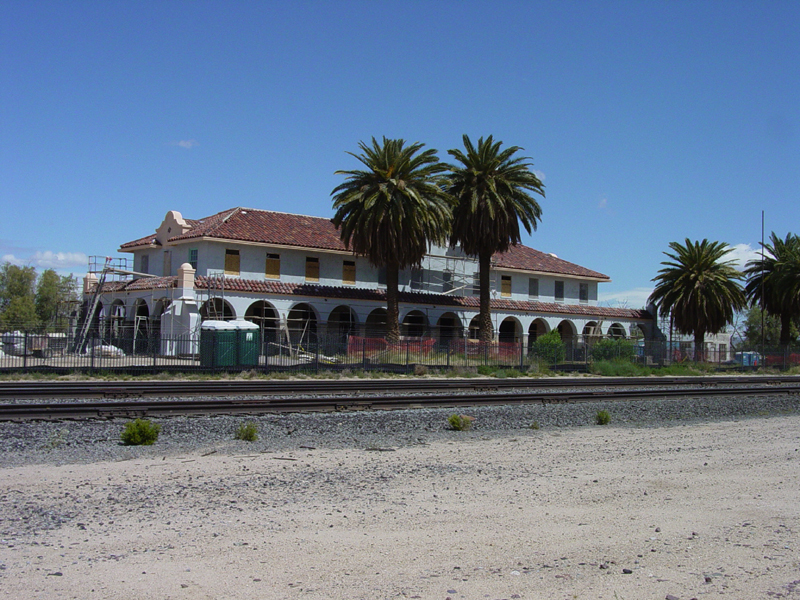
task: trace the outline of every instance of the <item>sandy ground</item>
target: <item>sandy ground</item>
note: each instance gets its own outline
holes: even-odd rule
[[[306,448],[284,453],[249,454],[243,441],[241,455],[208,454],[213,448],[187,456],[68,466],[41,465],[0,470],[0,598],[214,599],[381,599],[385,598],[460,599],[581,599],[800,598],[800,415],[653,428],[593,427],[532,430],[492,439],[454,432],[451,441],[388,450]]]

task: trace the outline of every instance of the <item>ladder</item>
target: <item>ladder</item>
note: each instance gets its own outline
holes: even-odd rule
[[[96,285],[77,335],[73,347],[73,352],[78,353],[82,353],[85,349],[88,333],[92,325],[97,308],[100,301],[102,288],[105,282],[109,269],[109,265],[112,259],[106,256],[105,264],[100,276]]]

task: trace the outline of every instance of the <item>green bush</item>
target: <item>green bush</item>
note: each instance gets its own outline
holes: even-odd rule
[[[248,422],[246,423],[240,424],[238,429],[235,435],[235,439],[244,441],[253,442],[258,439],[258,435],[256,423]]]
[[[599,425],[606,425],[610,423],[611,417],[609,413],[605,410],[597,411],[596,418],[596,423]]]
[[[546,365],[554,365],[563,362],[566,356],[565,345],[558,331],[555,330],[538,337],[531,346],[531,350],[530,354],[534,357],[538,358],[540,362]]]
[[[593,344],[591,348],[591,358],[596,361],[605,360],[625,360],[630,361],[635,355],[635,347],[632,341],[621,339],[601,339]]]
[[[529,429],[535,430],[539,430],[540,428],[539,422],[538,421],[534,421],[529,425]]]
[[[151,445],[157,440],[161,427],[159,424],[152,424],[149,420],[137,418],[136,420],[127,424],[124,429],[121,435],[122,442],[127,445]]]
[[[475,419],[474,417],[465,415],[452,414],[448,419],[448,423],[449,423],[452,429],[459,431],[465,431],[470,430],[472,426]]]

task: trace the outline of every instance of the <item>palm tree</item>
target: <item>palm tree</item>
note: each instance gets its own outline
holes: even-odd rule
[[[766,252],[761,258],[748,262],[745,272],[747,279],[745,290],[751,306],[759,306],[769,314],[781,318],[780,344],[785,347],[792,341],[791,328],[793,319],[800,315],[800,239],[797,235],[788,233],[783,241],[772,231],[769,243],[761,245]]]
[[[486,343],[492,341],[492,329],[490,307],[490,266],[492,256],[498,252],[505,252],[513,245],[520,243],[520,222],[529,234],[536,228],[541,216],[541,207],[530,192],[544,196],[544,185],[530,169],[529,157],[514,156],[521,148],[514,146],[501,150],[502,142],[494,142],[493,137],[479,138],[476,149],[467,135],[462,135],[466,153],[456,149],[447,152],[462,164],[449,167],[447,192],[456,200],[450,242],[453,247],[459,245],[467,255],[478,257],[480,284],[480,341]]]
[[[402,139],[384,139],[380,144],[373,137],[371,146],[360,141],[361,155],[347,152],[362,162],[366,170],[336,171],[348,178],[331,192],[335,214],[332,221],[340,231],[342,241],[357,254],[366,256],[373,266],[386,268],[387,326],[387,339],[394,344],[399,340],[399,300],[398,282],[400,269],[419,265],[428,250],[429,242],[444,243],[449,233],[451,214],[451,200],[444,190],[439,176],[448,166],[440,162],[434,149],[421,151],[425,144],[417,142],[407,146]]]
[[[732,249],[724,242],[709,242],[706,238],[701,242],[693,242],[687,238],[684,245],[674,241],[669,244],[674,253],[663,253],[672,260],[663,262],[664,267],[653,280],[657,285],[648,300],[657,306],[661,316],[672,316],[672,322],[680,333],[694,336],[695,360],[702,360],[706,333],[716,334],[733,320],[734,312],[743,309],[746,305],[745,295],[739,281],[743,276],[733,265],[733,261],[722,260]]]

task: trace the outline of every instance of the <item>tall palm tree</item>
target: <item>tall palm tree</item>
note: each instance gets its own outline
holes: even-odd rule
[[[716,334],[733,320],[734,312],[743,309],[746,305],[745,293],[739,281],[743,276],[733,265],[733,261],[723,261],[724,257],[732,250],[725,242],[710,242],[706,239],[693,242],[687,238],[684,245],[674,241],[669,244],[674,253],[663,253],[672,260],[662,262],[663,267],[653,281],[658,283],[648,300],[657,306],[661,316],[672,316],[673,323],[680,333],[694,336],[695,360],[702,360],[706,333]]]
[[[459,245],[467,255],[477,256],[479,263],[480,293],[480,342],[489,343],[492,338],[490,303],[490,267],[493,254],[506,251],[513,245],[520,243],[520,222],[529,234],[536,228],[541,216],[541,207],[531,193],[544,196],[544,185],[530,169],[529,157],[514,156],[521,148],[513,145],[501,151],[502,141],[494,142],[492,135],[485,139],[480,137],[476,148],[467,135],[462,135],[466,153],[456,148],[447,152],[461,164],[449,166],[447,191],[454,198],[453,221],[450,243],[454,247]]]
[[[792,340],[791,332],[792,320],[800,314],[800,237],[789,232],[783,240],[772,231],[770,238],[771,243],[761,244],[765,252],[760,259],[749,261],[744,272],[747,277],[745,290],[751,306],[760,306],[769,314],[781,318],[780,344],[786,347]]]
[[[429,242],[444,243],[450,231],[451,200],[444,190],[439,176],[448,166],[440,162],[434,149],[421,151],[425,144],[417,142],[406,146],[404,140],[384,138],[381,144],[373,136],[371,146],[360,141],[361,154],[349,153],[365,165],[366,170],[335,171],[346,176],[346,181],[331,191],[335,213],[332,222],[340,231],[342,241],[357,254],[366,256],[372,265],[386,268],[387,324],[387,339],[393,343],[399,340],[399,300],[398,282],[400,269],[419,265],[428,250]]]

